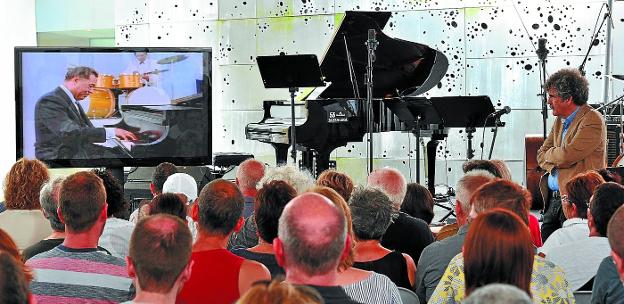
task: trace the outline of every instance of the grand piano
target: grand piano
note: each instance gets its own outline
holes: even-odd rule
[[[348,11],[334,36],[330,46],[322,58],[320,67],[326,82],[332,82],[318,97],[295,105],[299,109],[295,119],[297,148],[303,151],[303,164],[315,175],[328,168],[330,153],[336,148],[351,142],[362,142],[367,131],[365,97],[366,87],[364,78],[367,64],[367,51],[365,45],[368,29],[376,29],[378,44],[373,72],[374,87],[373,92],[373,132],[400,131],[416,132],[432,138],[432,143],[443,139],[447,133],[442,120],[433,113],[424,120],[415,112],[426,113],[431,105],[425,98],[415,97],[426,92],[438,84],[447,71],[448,61],[444,54],[423,44],[388,37],[382,31],[391,16],[391,12],[356,12]],[[286,163],[288,149],[290,145],[291,112],[283,110],[291,104],[287,101],[276,100],[263,102],[264,117],[260,122],[248,124],[245,129],[246,138],[271,144],[276,149],[276,164]],[[432,188],[435,175],[435,166],[430,165],[428,177]],[[435,149],[428,149],[428,158],[435,158]],[[350,72],[349,56],[352,62],[353,78]]]

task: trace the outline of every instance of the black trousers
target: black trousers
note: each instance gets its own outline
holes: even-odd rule
[[[548,201],[548,205],[547,209],[543,213],[541,229],[542,241],[545,242],[550,235],[556,230],[562,227],[562,223],[566,220],[562,210],[561,198],[558,191],[549,191]]]

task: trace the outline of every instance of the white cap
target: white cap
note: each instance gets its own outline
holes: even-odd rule
[[[197,184],[193,177],[185,173],[177,173],[170,175],[164,183],[162,193],[181,193],[185,195],[190,202],[195,200],[197,197]]]

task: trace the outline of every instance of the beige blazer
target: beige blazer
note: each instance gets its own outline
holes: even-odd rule
[[[606,167],[606,152],[607,138],[605,122],[601,114],[586,104],[581,106],[574,119],[567,130],[566,136],[562,141],[563,123],[564,119],[560,118],[556,119],[550,132],[537,154],[537,160],[540,167],[548,172],[540,179],[540,190],[545,203],[547,201],[547,177],[556,167],[559,171],[558,180],[559,189],[562,195],[566,193],[565,186],[569,180],[577,174],[585,172],[589,170],[604,168]]]

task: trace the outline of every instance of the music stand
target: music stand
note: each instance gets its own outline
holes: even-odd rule
[[[413,102],[407,103],[402,100],[384,100],[384,104],[398,117],[400,121],[404,122],[416,138],[416,173],[416,182],[420,184],[420,137],[420,130],[425,128],[433,124],[441,124],[442,122],[436,110],[428,99],[423,97],[411,98],[409,99]]]
[[[431,102],[438,112],[442,120],[445,127],[452,127],[465,128],[467,135],[468,142],[467,153],[467,158],[471,160],[474,156],[474,151],[472,148],[472,134],[476,131],[476,127],[489,127],[504,126],[504,123],[494,119],[489,119],[489,115],[495,111],[492,102],[488,96],[467,96],[460,99],[453,97],[441,97],[431,98]]]
[[[316,87],[325,86],[317,57],[313,54],[303,54],[300,55],[256,56],[258,66],[265,88],[288,88],[290,93],[291,101],[291,130],[290,134],[292,147],[291,155],[296,166],[296,135],[295,112],[295,104],[294,100],[297,89],[301,87]]]

